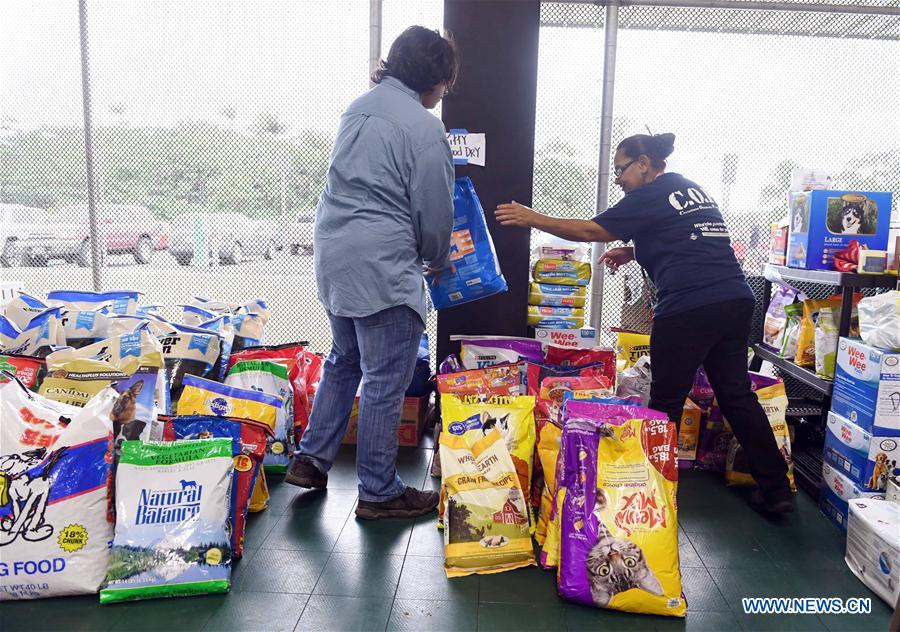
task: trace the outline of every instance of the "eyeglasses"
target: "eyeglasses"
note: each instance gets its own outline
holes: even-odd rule
[[[632,160],[623,166],[615,166],[613,171],[616,178],[621,177],[628,168],[633,164],[639,160],[639,158]]]

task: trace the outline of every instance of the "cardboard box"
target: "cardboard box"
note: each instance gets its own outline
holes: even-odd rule
[[[583,349],[593,349],[597,344],[596,330],[592,328],[572,329],[561,329],[539,328],[535,330],[535,338],[541,341],[544,347],[551,344],[559,347]]]
[[[858,498],[867,498],[884,499],[884,494],[877,492],[868,492],[853,484],[851,480],[833,468],[828,463],[823,464],[822,485],[820,497],[820,508],[834,523],[844,531],[847,532],[848,505],[849,501]]]
[[[400,423],[398,427],[398,445],[406,447],[417,447],[424,430],[429,414],[433,409],[433,403],[430,395],[417,398],[405,397]],[[342,442],[342,444],[357,444],[359,397],[357,397],[350,415],[348,427]]]
[[[900,436],[900,353],[885,352],[865,344],[861,341],[847,338],[841,338],[838,347],[832,404],[833,411],[874,436],[891,437]]]
[[[892,193],[819,190],[804,192],[791,192],[789,198],[789,216],[790,226],[787,261],[788,267],[816,270],[832,270],[834,254],[847,248],[853,240],[870,249],[887,250],[892,198]]]
[[[788,220],[782,220],[784,221],[772,224],[771,233],[771,241],[769,262],[774,265],[785,266],[787,261],[787,250],[789,230],[789,224]]]
[[[681,420],[677,439],[678,445],[677,457],[680,469],[689,469],[693,467],[693,461],[696,459],[700,429],[704,410],[688,398],[685,403]]]
[[[844,475],[860,488],[866,491],[885,491],[889,478],[900,473],[898,466],[900,462],[900,437],[889,437],[873,436],[847,420],[831,412],[828,417],[827,430],[823,455],[825,462]]]

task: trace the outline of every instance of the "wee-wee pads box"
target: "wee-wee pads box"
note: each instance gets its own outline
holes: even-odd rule
[[[790,221],[787,261],[788,267],[816,270],[833,270],[834,253],[848,248],[852,239],[869,249],[887,250],[892,198],[892,193],[819,190],[805,192],[791,192],[789,205]]]
[[[537,328],[535,331],[535,338],[540,341],[544,346],[551,345],[573,349],[593,349],[597,344],[596,330],[592,328],[571,329],[547,328]]]
[[[900,460],[900,437],[887,437],[873,436],[847,420],[831,412],[828,417],[827,428],[823,456],[825,462],[850,479],[854,484],[867,491],[885,491],[889,477],[899,473],[898,464]]]
[[[875,436],[900,436],[900,353],[885,352],[853,339],[841,338],[839,342],[831,410]]]
[[[822,484],[819,502],[822,510],[833,522],[843,530],[847,531],[848,505],[849,501],[858,498],[871,498],[884,499],[884,492],[867,492],[856,485],[848,478],[833,468],[827,463],[823,463]]]

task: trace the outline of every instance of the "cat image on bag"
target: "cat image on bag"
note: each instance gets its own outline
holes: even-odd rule
[[[593,601],[596,606],[606,608],[616,594],[635,588],[660,596],[664,594],[661,584],[648,565],[640,547],[628,540],[614,537],[602,521],[600,514],[607,505],[607,499],[603,490],[598,490],[593,514],[598,520],[599,539],[590,551],[587,558],[587,575]]]

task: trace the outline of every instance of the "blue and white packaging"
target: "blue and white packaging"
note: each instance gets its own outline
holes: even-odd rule
[[[853,339],[841,338],[839,342],[832,400],[833,411],[873,435],[887,437],[900,436],[900,353],[885,352]]]
[[[858,498],[867,498],[884,499],[884,493],[865,491],[843,474],[831,467],[828,463],[823,463],[822,486],[819,502],[821,510],[839,527],[846,532],[847,528],[848,508],[849,501]]]
[[[451,237],[450,260],[456,268],[455,274],[447,272],[441,275],[438,284],[427,283],[434,308],[439,309],[455,306],[507,291],[508,287],[500,268],[481,204],[469,177],[456,178],[454,189],[454,225]]]
[[[872,435],[831,411],[828,415],[823,455],[824,461],[836,470],[842,473],[857,485],[862,485],[866,472]]]
[[[849,247],[853,240],[871,250],[887,250],[892,200],[892,193],[824,190],[796,191],[790,194],[790,227],[787,262],[789,267],[814,270],[833,270],[834,254]]]
[[[535,331],[535,338],[540,341],[545,349],[548,345],[552,345],[572,349],[592,349],[597,346],[597,334],[596,329],[592,328],[571,329],[569,328],[537,328]]]
[[[845,562],[860,581],[885,600],[890,607],[894,607],[900,597],[900,515],[900,507],[888,501],[858,499],[849,502],[849,524]]]

